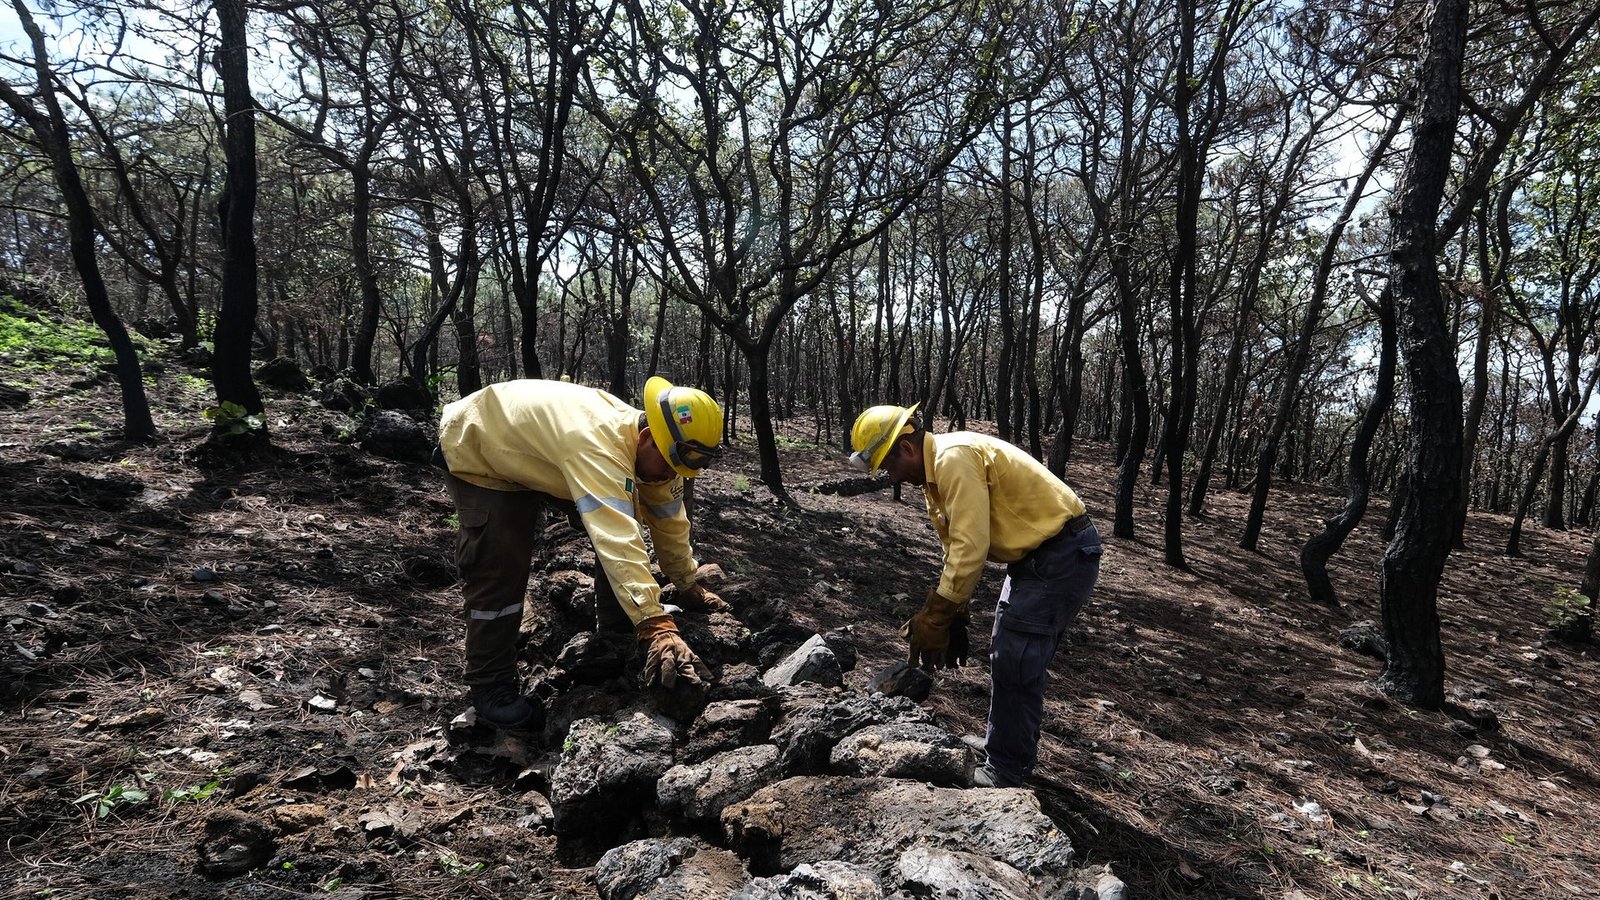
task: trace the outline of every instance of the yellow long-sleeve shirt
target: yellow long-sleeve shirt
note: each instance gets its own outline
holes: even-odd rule
[[[963,603],[970,599],[980,577],[985,558],[1004,563],[1015,562],[1059,532],[1067,521],[1085,512],[1085,506],[1075,492],[1030,455],[1005,441],[969,431],[924,436],[925,495],[928,513],[944,547],[944,562],[938,589],[948,599]]]
[[[576,384],[542,380],[517,380],[491,385],[445,407],[440,428],[440,446],[451,473],[472,484],[495,490],[533,490],[575,502],[601,565],[626,613],[634,623],[664,614],[640,524],[648,525],[661,568],[681,590],[692,586],[697,565],[690,542],[690,526],[683,503],[683,478],[656,483],[637,482],[635,475],[641,412],[606,392]]]

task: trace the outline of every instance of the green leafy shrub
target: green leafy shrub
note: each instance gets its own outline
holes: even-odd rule
[[[1552,634],[1558,637],[1581,637],[1586,631],[1587,621],[1592,614],[1591,605],[1591,598],[1568,586],[1558,586],[1543,608],[1547,624]]]
[[[240,404],[232,401],[223,401],[219,406],[207,408],[203,414],[207,420],[211,420],[219,433],[230,436],[241,435],[265,429],[265,420],[261,415],[248,413]]]

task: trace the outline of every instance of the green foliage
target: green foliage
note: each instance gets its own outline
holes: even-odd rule
[[[72,801],[74,805],[83,805],[94,811],[96,819],[105,819],[114,811],[120,808],[137,804],[147,800],[149,796],[147,792],[127,787],[126,785],[116,785],[103,792],[94,792],[86,794]]]
[[[1574,632],[1576,626],[1591,614],[1591,599],[1568,586],[1558,586],[1543,608],[1546,622],[1552,632],[1558,635],[1564,635]]]
[[[459,877],[465,877],[478,874],[486,867],[483,862],[466,863],[453,851],[446,850],[439,853],[437,858],[440,869],[448,875]]]
[[[218,432],[230,436],[246,434],[255,431],[259,431],[265,429],[265,419],[260,415],[248,413],[241,405],[232,401],[223,401],[219,406],[207,408],[203,414],[206,419],[213,421],[215,427]]]
[[[732,485],[735,490],[743,492],[751,490],[752,485],[748,477],[742,474],[735,474],[732,480]]]
[[[163,802],[170,806],[185,802],[197,802],[209,799],[219,788],[221,784],[220,780],[214,780],[202,785],[197,785],[165,790],[162,795]]]
[[[15,371],[35,371],[69,367],[94,367],[111,360],[113,355],[100,332],[92,326],[64,322],[57,323],[42,319],[14,298],[0,295],[0,353],[10,357],[8,367]]]

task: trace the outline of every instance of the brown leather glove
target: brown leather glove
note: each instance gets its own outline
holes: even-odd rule
[[[715,593],[706,588],[701,584],[697,583],[687,590],[677,592],[676,600],[679,606],[686,610],[711,612],[716,611],[724,612],[731,611],[731,605]]]
[[[667,690],[673,688],[680,677],[691,684],[709,681],[712,674],[709,668],[683,641],[671,616],[659,616],[643,620],[635,626],[635,635],[645,646],[646,659],[643,677],[645,687],[658,683]]]
[[[950,633],[952,623],[959,614],[964,615],[968,605],[944,598],[935,588],[928,592],[923,607],[901,629],[902,636],[906,637],[910,644],[908,662],[934,671],[945,665],[951,640]]]

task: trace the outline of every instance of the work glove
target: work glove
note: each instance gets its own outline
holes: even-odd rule
[[[949,642],[947,652],[947,661],[951,667],[963,667],[969,662],[970,646],[968,628],[970,621],[968,606],[963,606],[953,619],[951,624]]]
[[[678,605],[687,610],[710,612],[717,611],[725,612],[731,610],[731,605],[725,601],[718,595],[706,588],[701,584],[697,583],[685,591],[680,591],[677,598]]]
[[[928,592],[923,607],[901,629],[902,636],[907,638],[910,645],[908,662],[934,671],[947,664],[947,658],[951,643],[951,627],[958,614],[965,616],[966,604],[944,598],[935,588]],[[965,652],[965,631],[963,627],[963,645],[961,649]]]
[[[635,626],[636,637],[643,643],[646,656],[643,680],[646,687],[659,683],[664,688],[671,690],[680,678],[690,685],[711,680],[711,670],[683,641],[672,617],[664,615],[645,619]]]

